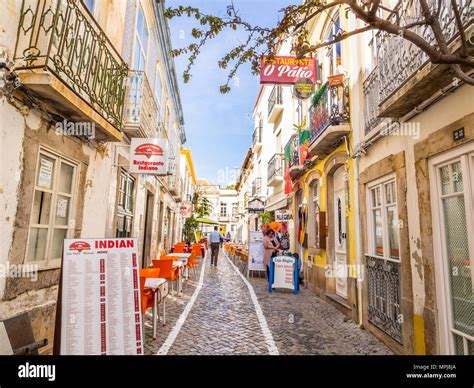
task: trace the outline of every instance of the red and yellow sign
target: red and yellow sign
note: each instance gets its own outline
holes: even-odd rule
[[[293,56],[276,56],[270,59],[269,57],[263,56],[261,60],[260,83],[263,84],[294,84],[299,78],[307,78],[316,83],[318,79],[317,72],[317,60],[314,58],[304,58],[298,59]]]

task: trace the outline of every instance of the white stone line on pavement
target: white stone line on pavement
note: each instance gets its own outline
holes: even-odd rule
[[[203,260],[199,281],[197,287],[194,292],[191,298],[183,312],[181,314],[175,325],[165,341],[157,353],[157,355],[166,355],[176,339],[191,310],[192,307],[195,302],[200,291],[203,285],[204,281],[205,268],[207,256],[207,251],[206,256]]]
[[[270,355],[279,355],[279,352],[273,339],[273,337],[266,320],[252,285],[248,281],[245,277],[239,270],[232,262],[228,256],[226,252],[224,252],[224,255],[230,264],[242,279],[249,291],[252,301],[254,305],[257,317],[260,324],[261,329],[267,345],[268,349]]]

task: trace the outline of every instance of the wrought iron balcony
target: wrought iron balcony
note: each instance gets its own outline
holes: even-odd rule
[[[146,75],[143,71],[133,70],[129,72],[129,78],[127,92],[126,107],[124,117],[124,132],[131,137],[141,137],[150,138],[157,136],[157,128],[159,121],[159,110],[154,97],[153,93]]]
[[[288,165],[290,173],[290,176],[294,179],[301,175],[303,167],[300,161],[300,151],[299,134],[293,134],[285,147],[285,161]]]
[[[279,184],[282,180],[283,179],[282,154],[278,153],[274,155],[273,156],[268,163],[268,171],[267,175],[268,175],[267,181],[269,186],[273,186]]]
[[[52,107],[72,121],[94,121],[100,127],[98,137],[107,140],[121,140],[122,117],[124,105],[127,76],[127,66],[92,16],[81,1],[55,0],[23,0],[22,3],[14,58],[21,82],[45,100],[51,102]]]
[[[260,126],[258,127],[256,127],[253,133],[252,138],[252,149],[255,151],[257,151],[261,149],[262,145],[262,127]]]
[[[366,98],[370,99],[374,105],[365,108],[369,117],[366,121],[366,132],[372,128],[376,122],[375,115],[383,117],[402,117],[415,108],[437,91],[451,83],[454,76],[447,65],[432,65],[426,53],[406,39],[383,32],[379,32],[375,37],[377,57],[375,70],[366,78],[364,89]],[[454,47],[454,41],[460,36],[450,0],[429,0],[428,4],[432,12],[440,6],[439,22],[444,36],[449,45]],[[415,23],[424,16],[419,1],[404,1],[398,3],[396,10],[402,23]],[[472,11],[470,11],[470,0],[456,0],[460,12],[461,20],[466,29],[473,23]],[[436,44],[432,29],[425,26],[414,26],[411,30],[419,35],[430,44]],[[392,17],[397,17],[395,12]],[[379,95],[375,99],[375,94]]]
[[[402,343],[402,326],[400,318],[401,314],[400,297],[400,263],[392,260],[366,255],[366,277],[368,305],[368,320],[397,341]]]
[[[270,123],[274,123],[282,110],[283,110],[283,106],[282,87],[281,85],[275,85],[272,90],[268,102],[268,120]]]
[[[350,111],[349,88],[347,80],[345,80],[340,84],[332,86],[328,83],[324,84],[317,93],[320,96],[310,109],[309,113],[310,117],[310,143],[309,151],[310,153],[321,157],[331,152],[337,142],[350,132]]]
[[[367,133],[378,124],[382,120],[379,116],[380,91],[379,88],[380,87],[379,72],[377,66],[369,75],[365,80],[363,85],[363,89],[365,98],[365,113],[364,117],[365,119],[365,133]]]
[[[256,196],[261,194],[261,178],[255,178],[255,179],[252,184],[252,196]]]

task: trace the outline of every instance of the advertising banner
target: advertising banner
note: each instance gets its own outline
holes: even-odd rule
[[[64,355],[134,355],[143,354],[143,341],[138,254],[138,239],[64,239],[64,247],[61,304],[61,336],[60,353]]]
[[[314,83],[317,83],[318,79],[317,72],[317,60],[314,58],[304,58],[298,59],[293,56],[276,56],[271,59],[266,56],[261,57],[260,84],[286,84],[293,85],[301,78],[306,78],[310,80]]]
[[[266,266],[264,262],[263,234],[262,232],[255,231],[251,231],[249,238],[249,245],[248,252],[249,256],[248,261],[248,270],[257,271],[266,271]]]
[[[148,139],[140,138],[131,138],[130,155],[130,172],[138,174],[168,175],[168,150],[167,141],[163,139],[158,139],[152,138]]]

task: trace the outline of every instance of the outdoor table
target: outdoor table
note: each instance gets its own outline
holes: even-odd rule
[[[178,295],[179,297],[181,293],[182,295],[182,281],[183,269],[185,266],[185,265],[184,261],[180,260],[178,261],[173,261],[173,267],[178,268],[179,270],[178,289]]]
[[[168,288],[167,284],[166,279],[162,278],[147,278],[145,282],[145,288],[148,288],[152,290],[154,294],[153,319],[153,339],[156,339],[156,327],[157,319],[159,319],[159,303],[163,302],[163,326],[166,322],[166,303],[165,299],[168,294]],[[160,301],[157,301],[159,297]]]
[[[191,253],[173,253],[169,254],[165,257],[178,257],[179,260],[183,262],[186,267],[185,270],[185,276],[187,281],[188,279],[188,270],[187,266],[189,258],[191,255]]]

